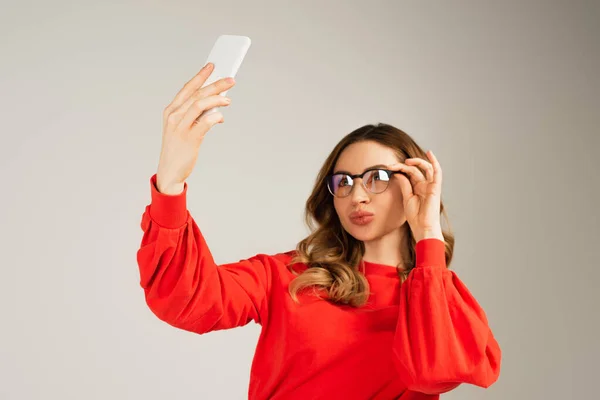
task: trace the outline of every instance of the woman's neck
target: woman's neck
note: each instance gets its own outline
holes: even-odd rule
[[[365,253],[362,259],[365,261],[378,264],[387,265],[394,267],[402,265],[407,261],[408,240],[409,236],[406,231],[405,224],[398,229],[372,241],[364,242],[365,248]]]

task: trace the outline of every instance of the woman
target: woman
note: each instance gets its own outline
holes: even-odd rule
[[[441,200],[442,169],[432,152],[424,153],[410,137],[400,130],[384,124],[359,128],[342,139],[325,162],[307,204],[307,221],[313,225],[313,232],[292,251],[272,255],[258,254],[245,260],[217,266],[201,232],[186,208],[186,180],[195,164],[200,144],[211,127],[224,121],[221,112],[202,114],[204,110],[228,105],[230,100],[219,94],[235,85],[233,79],[223,79],[201,89],[213,66],[207,65],[180,91],[164,113],[163,144],[157,172],[151,179],[151,200],[142,217],[143,240],[137,255],[142,285],[149,308],[160,319],[176,327],[201,334],[236,327],[254,321],[263,326],[252,365],[249,393],[250,399],[433,399],[465,382],[486,388],[499,378],[501,351],[487,323],[486,314],[456,275],[447,268],[452,258],[454,239],[451,233],[442,230],[440,216],[444,212]]]

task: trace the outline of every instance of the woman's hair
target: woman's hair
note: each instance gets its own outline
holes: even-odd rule
[[[325,292],[328,300],[337,303],[357,307],[365,304],[370,294],[368,281],[359,269],[365,250],[364,243],[354,238],[346,232],[342,226],[333,204],[333,197],[328,190],[326,182],[342,152],[351,144],[366,141],[376,142],[394,150],[402,163],[408,158],[419,158],[428,159],[425,153],[408,134],[397,128],[387,124],[380,123],[376,125],[365,125],[346,135],[336,146],[326,160],[317,177],[313,190],[306,203],[305,220],[312,233],[299,243],[290,264],[303,263],[309,267],[301,273],[291,270],[297,274],[289,286],[289,292],[294,301],[298,302],[298,294],[301,290],[312,288],[316,295],[318,291]],[[397,267],[399,279],[403,282],[416,263],[415,247],[416,243],[408,224],[402,226],[405,231],[403,247],[404,265]],[[442,202],[440,211],[449,228],[442,227],[445,244],[445,258],[448,267],[452,259],[454,244],[454,236],[451,232],[447,215]]]

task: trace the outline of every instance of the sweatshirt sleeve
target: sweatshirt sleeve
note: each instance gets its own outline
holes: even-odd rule
[[[217,265],[199,228],[186,207],[187,183],[180,195],[167,195],[159,192],[156,187],[156,174],[151,177],[151,202],[146,208],[141,221],[143,236],[137,255],[141,286],[144,290],[146,304],[158,318],[173,326],[200,334],[244,325],[252,321],[263,324],[268,312],[267,302],[271,276],[268,256],[260,255],[234,263]]]
[[[426,239],[418,242],[416,246],[416,265],[401,288],[400,313],[394,339],[394,358],[399,374],[409,390],[430,394],[440,394],[451,390],[463,383],[467,383],[486,388],[495,382],[499,376],[501,359],[501,350],[491,331],[484,311],[454,272],[446,268],[444,241],[436,239]]]

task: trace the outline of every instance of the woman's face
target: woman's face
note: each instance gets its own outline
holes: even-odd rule
[[[386,190],[378,194],[371,193],[364,188],[361,177],[354,179],[354,185],[349,195],[342,198],[334,197],[334,206],[344,229],[356,239],[365,242],[380,238],[400,228],[406,221],[404,214],[401,190],[398,179],[398,175],[392,175]],[[366,170],[376,166],[385,169],[386,165],[394,164],[400,161],[392,149],[373,141],[364,141],[350,145],[343,151],[334,167],[334,173],[343,172],[353,175],[362,173]],[[372,217],[353,218],[352,212],[363,211],[372,213]]]

